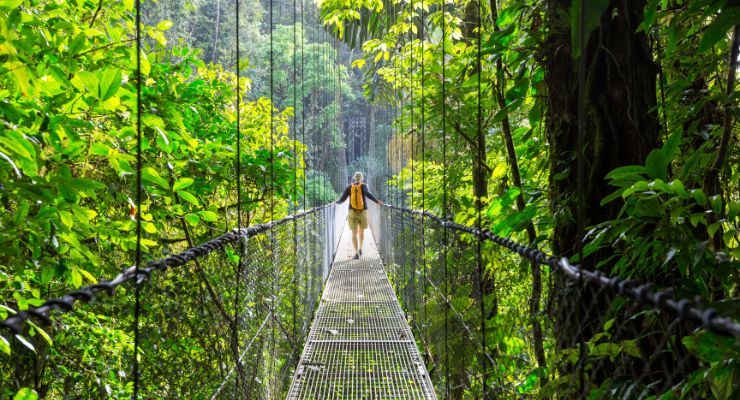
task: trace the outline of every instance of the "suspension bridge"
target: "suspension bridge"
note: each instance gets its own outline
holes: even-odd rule
[[[740,338],[740,324],[686,299],[675,298],[669,291],[655,291],[649,286],[583,269],[567,260],[489,233],[442,219],[430,213],[391,206],[371,206],[371,236],[366,240],[362,257],[355,261],[346,222],[346,205],[331,204],[265,224],[235,230],[206,243],[138,268],[130,267],[114,278],[81,288],[5,319],[0,325],[21,337],[31,321],[55,326],[62,313],[92,307],[94,313],[114,313],[104,298],[138,285],[143,305],[136,332],[144,343],[137,357],[140,391],[145,398],[214,398],[365,399],[517,398],[516,385],[486,379],[488,371],[522,363],[536,363],[511,351],[531,340],[531,318],[521,305],[501,305],[512,286],[501,280],[493,285],[477,272],[478,242],[486,245],[502,257],[513,257],[553,267],[554,273],[586,290],[615,302],[630,301],[629,312],[616,317],[615,341],[632,345],[612,348],[606,356],[592,349],[579,356],[579,350],[546,348],[547,357],[560,358],[562,369],[581,356],[589,364],[573,362],[570,374],[583,374],[586,382],[615,370],[627,380],[669,387],[678,372],[662,363],[689,364],[689,355],[673,349],[671,336],[680,334],[683,323],[729,338]],[[644,312],[656,312],[666,328],[648,343],[657,355],[643,354],[629,320]],[[503,336],[483,336],[491,315],[519,321],[521,326]],[[581,383],[575,382],[549,389],[552,396],[578,397]],[[661,363],[644,363],[640,370],[627,370],[614,359],[633,364],[638,355]],[[181,347],[176,359],[158,360],[160,348]],[[238,274],[230,281],[217,282],[218,271]],[[295,286],[293,293],[277,295],[277,284]],[[73,365],[55,365],[58,374],[75,370]],[[558,369],[543,373],[544,378],[557,379]],[[190,307],[200,311],[195,316],[177,311]],[[126,357],[113,361],[126,365],[134,360]],[[546,332],[555,328],[543,320]]]
[[[425,78],[402,93],[396,104],[380,104],[389,136],[369,138],[363,127],[371,124],[361,110],[349,110],[357,117],[348,123],[353,147],[384,148],[383,167],[370,184],[389,197],[389,204],[369,205],[370,230],[360,258],[354,260],[345,204],[330,203],[312,209],[299,199],[299,171],[301,167],[299,142],[306,143],[307,109],[302,106],[285,131],[291,131],[281,149],[276,147],[279,115],[272,103],[264,114],[245,115],[240,1],[231,3],[235,17],[234,80],[234,116],[218,121],[219,129],[233,131],[233,174],[224,180],[227,204],[220,211],[231,230],[207,230],[210,240],[194,244],[187,223],[216,213],[210,209],[173,217],[185,236],[172,254],[148,254],[146,244],[147,215],[155,205],[144,198],[167,199],[167,205],[200,204],[198,199],[177,184],[171,163],[184,161],[163,156],[172,182],[158,175],[146,153],[154,143],[172,153],[167,133],[157,125],[160,109],[142,100],[151,95],[143,70],[153,69],[144,53],[140,3],[134,8],[136,66],[134,91],[136,134],[126,156],[111,160],[125,175],[135,175],[134,197],[126,203],[136,240],[121,253],[135,253],[133,265],[121,268],[118,274],[72,290],[54,288],[42,299],[0,308],[8,316],[0,322],[0,350],[12,355],[0,363],[0,387],[33,387],[38,396],[67,398],[363,400],[404,399],[583,399],[692,398],[695,381],[728,372],[713,367],[737,363],[740,323],[719,310],[666,286],[630,279],[579,263],[573,255],[550,254],[545,247],[520,243],[484,228],[480,197],[455,219],[429,210],[451,211],[448,180],[464,178],[449,175],[450,159],[461,154],[448,152],[447,89],[446,40],[441,40],[441,133],[439,142],[441,187],[426,186]],[[299,49],[297,2],[293,3],[292,57],[293,110],[299,110],[298,82],[310,65],[340,109],[343,105],[339,51],[333,61],[328,55],[338,41],[318,33],[316,57],[304,60],[303,30]],[[337,156],[328,144],[342,128],[337,116],[328,117],[314,110],[315,148],[338,159],[328,160],[312,154],[313,167],[347,173],[347,155]],[[467,130],[484,136],[481,111],[481,49],[469,61],[478,65],[477,82],[460,85],[477,90],[476,114]],[[253,125],[268,126],[269,135],[254,156],[241,147]],[[274,104],[275,62],[273,6],[269,1],[269,98]],[[272,221],[251,225],[245,203],[260,201]],[[486,145],[476,147],[471,175],[484,176]],[[583,209],[585,161],[577,155],[579,192],[574,194]],[[263,184],[244,199],[247,170],[259,171],[250,178]],[[204,82],[184,76],[182,92],[192,91]],[[410,55],[424,73],[424,45]],[[282,176],[279,163],[290,152],[290,177]],[[416,94],[422,98],[421,114],[406,109]],[[434,209],[424,202],[435,190],[442,193]],[[91,217],[75,203],[75,219]],[[292,203],[279,210],[276,192]],[[93,91],[105,98],[101,79]],[[114,151],[98,146],[94,149],[109,157]],[[447,35],[446,18],[442,18],[441,34]],[[406,66],[390,65],[401,76]],[[579,120],[579,140],[583,141],[584,125]],[[443,15],[449,1],[438,6]],[[313,94],[300,93],[306,103]],[[60,220],[71,214],[60,209]],[[718,394],[728,389],[712,386]]]

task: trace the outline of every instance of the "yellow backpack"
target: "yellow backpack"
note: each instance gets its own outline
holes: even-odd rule
[[[350,203],[351,208],[360,210],[364,209],[364,201],[362,193],[362,183],[353,183],[351,188]]]

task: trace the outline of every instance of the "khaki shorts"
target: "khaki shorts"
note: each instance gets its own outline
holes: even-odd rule
[[[350,229],[354,229],[356,225],[359,225],[361,229],[365,229],[368,227],[368,223],[367,210],[360,210],[350,209],[348,216],[348,221]]]

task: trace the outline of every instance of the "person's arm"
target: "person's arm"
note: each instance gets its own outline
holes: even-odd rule
[[[340,198],[336,203],[339,204],[343,203],[349,196],[350,194],[350,188],[351,187],[347,186],[344,191]]]
[[[383,202],[376,199],[369,190],[368,186],[364,184],[363,185],[364,192],[366,197],[378,204],[382,205],[383,203]]]

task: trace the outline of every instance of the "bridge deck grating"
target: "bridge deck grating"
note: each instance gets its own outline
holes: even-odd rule
[[[288,396],[292,400],[347,399],[437,399],[432,385],[407,322],[383,267],[374,240],[368,235],[365,240],[364,255],[358,260],[352,260],[353,253],[349,229],[344,229],[334,264],[328,277],[320,305],[316,314]]]

